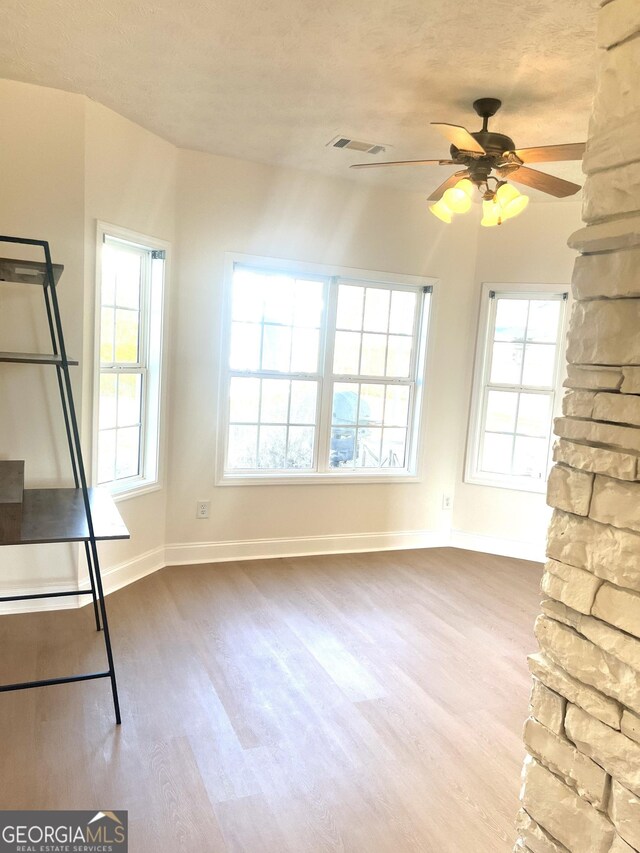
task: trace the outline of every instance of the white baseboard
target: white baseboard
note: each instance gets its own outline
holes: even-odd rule
[[[102,575],[105,594],[109,594],[166,566],[318,555],[446,547],[452,547],[515,558],[542,562],[545,558],[543,545],[452,530],[446,531],[403,531],[379,533],[348,534],[293,538],[271,538],[235,541],[188,543],[175,543],[153,549],[105,570]],[[0,603],[0,614],[19,613],[81,607],[91,603],[91,596],[69,596],[57,598]],[[71,582],[45,582],[32,587],[2,588],[2,595],[26,595],[49,591],[70,590],[78,587]]]
[[[164,567],[164,546],[146,552],[130,560],[116,565],[102,572],[103,588],[106,595]],[[78,608],[92,603],[92,596],[83,595],[0,603],[0,615],[53,610]],[[88,578],[84,567],[80,583],[69,581],[53,581],[41,582],[31,587],[2,588],[2,595],[10,596],[27,595],[57,591],[68,591],[76,589],[89,589]],[[82,566],[84,558],[80,559]]]
[[[359,553],[372,551],[396,550],[443,547],[448,544],[448,532],[424,531],[401,531],[397,532],[331,535],[294,538],[271,538],[236,541],[167,544],[165,551],[166,565],[182,565],[215,562],[346,553]]]
[[[545,562],[545,548],[543,543],[524,542],[520,540],[513,540],[500,537],[493,537],[480,534],[470,533],[453,529],[450,534],[448,544],[451,547],[508,557],[538,562]]]

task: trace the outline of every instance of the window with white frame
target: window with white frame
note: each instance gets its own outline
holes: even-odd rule
[[[543,492],[550,465],[552,422],[558,401],[564,351],[561,344],[565,327],[567,290],[556,286],[505,286],[485,285],[483,291],[466,472],[466,481]]]
[[[334,270],[307,264],[294,265],[257,259],[234,262],[230,273],[230,310],[227,316],[222,382],[221,467],[224,480],[328,478],[405,476],[414,474],[430,288],[421,280],[389,276],[392,280],[336,274]]]
[[[96,401],[96,434],[94,444],[94,482],[99,485],[108,485],[116,494],[151,487],[158,479],[163,298],[166,250],[164,243],[114,228],[107,230],[98,226],[98,377]]]

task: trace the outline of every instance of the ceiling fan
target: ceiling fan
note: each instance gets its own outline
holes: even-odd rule
[[[460,126],[446,123],[431,122],[451,143],[449,159],[364,163],[352,165],[352,169],[357,169],[404,165],[422,165],[463,166],[433,191],[428,199],[434,202],[429,209],[440,219],[450,223],[453,214],[466,212],[471,206],[471,197],[477,187],[483,200],[483,226],[497,225],[523,211],[529,199],[508,183],[507,179],[559,198],[569,197],[581,189],[580,185],[530,168],[526,164],[531,163],[581,160],[587,143],[575,143],[516,149],[513,139],[503,134],[489,131],[488,123],[503,104],[497,98],[482,98],[473,102],[473,108],[483,120],[482,130],[471,132]]]

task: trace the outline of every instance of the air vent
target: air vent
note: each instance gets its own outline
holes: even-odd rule
[[[386,150],[388,146],[355,140],[343,136],[339,136],[328,142],[327,147],[344,148],[375,155]]]

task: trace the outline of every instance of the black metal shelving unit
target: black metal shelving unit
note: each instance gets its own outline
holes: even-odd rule
[[[74,488],[44,489],[22,489],[20,503],[21,517],[18,526],[8,527],[1,531],[0,545],[25,545],[43,543],[84,542],[90,588],[86,589],[0,597],[0,603],[78,595],[92,595],[96,629],[103,633],[108,666],[107,670],[55,678],[0,685],[0,692],[10,691],[105,678],[110,678],[116,722],[121,723],[116,677],[98,554],[97,541],[129,538],[129,534],[110,495],[88,487],[82,452],[69,368],[79,363],[69,358],[66,350],[56,287],[63,271],[62,265],[52,263],[48,241],[6,236],[0,236],[0,242],[42,248],[45,262],[0,257],[0,282],[38,286],[42,289],[52,351],[46,354],[11,352],[0,352],[0,362],[24,364],[51,365],[55,368],[74,484]],[[12,485],[15,491],[15,467],[11,473]]]

